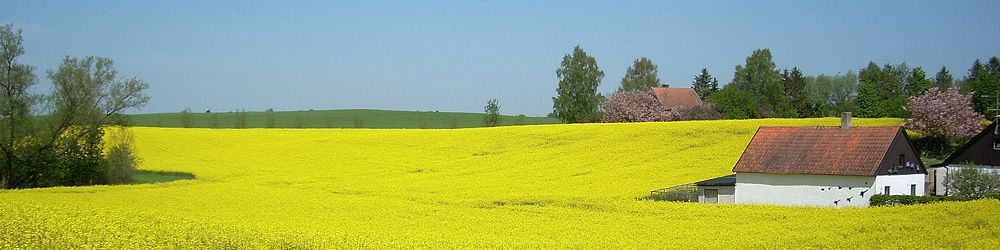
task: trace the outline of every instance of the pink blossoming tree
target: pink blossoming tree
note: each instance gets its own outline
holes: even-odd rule
[[[604,104],[603,109],[604,111],[603,122],[636,122],[659,121],[667,121],[676,119],[680,114],[675,111],[669,110],[661,104],[661,103],[656,97],[652,90],[643,90],[641,91],[635,91],[619,92],[612,95]]]
[[[973,110],[971,103],[972,95],[962,95],[957,88],[951,88],[942,91],[936,87],[929,90],[925,94],[908,98],[907,109],[912,113],[912,118],[906,123],[906,128],[919,131],[925,136],[944,141],[962,137],[968,137],[976,134],[982,129],[981,124],[984,117]]]

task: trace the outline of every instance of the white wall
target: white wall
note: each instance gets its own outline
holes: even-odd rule
[[[736,203],[749,204],[767,204],[813,206],[832,206],[841,207],[854,206],[861,207],[868,206],[870,197],[873,193],[870,189],[875,182],[876,177],[858,176],[808,175],[763,174],[759,173],[736,173]],[[865,192],[865,196],[861,196],[860,192]]]
[[[735,203],[735,186],[699,186],[698,189],[699,196],[698,197],[698,202],[705,203],[705,189],[717,189],[719,192],[718,199],[718,203]]]
[[[969,165],[960,165],[952,164],[945,167],[939,167],[927,169],[929,173],[927,182],[931,182],[934,187],[934,195],[948,195],[948,192],[946,190],[946,179],[948,174],[956,171],[961,168],[966,167],[970,167]],[[995,166],[975,165],[971,167],[977,167],[985,171],[996,172],[1000,172],[1000,166]]]
[[[889,195],[911,195],[911,185],[916,185],[915,196],[925,196],[925,174],[909,174],[907,175],[880,175],[875,177],[875,185],[872,186],[873,190],[877,191],[876,194],[884,194],[884,187],[889,185],[890,191]]]

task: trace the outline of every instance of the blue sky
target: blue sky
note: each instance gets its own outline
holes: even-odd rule
[[[488,99],[499,98],[504,114],[543,115],[550,112],[557,82],[555,71],[563,56],[579,45],[596,59],[606,76],[599,90],[608,94],[618,86],[627,67],[638,57],[648,57],[659,66],[659,77],[672,86],[689,86],[693,76],[705,67],[724,84],[731,80],[734,67],[757,48],[771,48],[779,68],[797,66],[810,75],[856,71],[870,61],[925,67],[932,74],[945,65],[958,77],[964,75],[974,59],[1000,56],[1000,1],[649,1],[417,1],[295,2],[261,1],[6,1],[0,9],[0,23],[14,23],[23,30],[26,53],[19,62],[35,65],[40,84],[36,91],[46,91],[49,85],[44,71],[56,67],[64,56],[100,56],[112,58],[121,75],[138,77],[150,83],[151,102],[139,112],[177,112],[186,107],[219,111],[276,109],[284,110],[359,108],[480,112]]]

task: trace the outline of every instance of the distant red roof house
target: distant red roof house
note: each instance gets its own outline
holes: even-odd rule
[[[872,176],[890,174],[908,174],[927,173],[914,147],[907,137],[902,127],[851,127],[847,129],[839,127],[760,127],[732,171],[739,173],[800,174],[859,176]]]
[[[668,109],[675,110],[691,108],[702,104],[702,101],[694,90],[693,88],[671,88],[666,85],[659,87],[651,87],[660,102]]]

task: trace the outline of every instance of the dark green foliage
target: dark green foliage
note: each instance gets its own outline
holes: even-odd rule
[[[822,74],[815,77],[806,77],[807,84],[808,100],[810,108],[810,116],[819,117],[836,117],[842,112],[852,112],[856,109],[855,98],[858,86],[858,75],[852,72],[846,73],[848,74],[831,76]]]
[[[500,112],[500,106],[497,99],[490,99],[484,107],[483,125],[487,127],[492,127],[499,126],[501,117]]]
[[[916,96],[924,94],[928,90],[936,84],[929,79],[928,79],[924,70],[920,67],[915,67],[917,68],[913,68],[907,78],[906,92],[908,96]]]
[[[806,87],[806,80],[801,71],[796,66],[790,71],[786,69],[783,72],[781,81],[783,86],[784,94],[788,97],[791,107],[799,117],[807,117],[811,116],[813,112],[811,107],[809,104],[808,95]]]
[[[148,102],[149,97],[142,93],[149,85],[136,78],[119,78],[110,59],[97,57],[76,58],[67,56],[57,68],[46,72],[52,83],[52,92],[46,96],[31,94],[29,88],[37,82],[30,66],[17,63],[16,58],[24,53],[19,30],[15,32],[12,25],[5,25],[0,28],[0,90],[0,176],[0,184],[5,188],[25,188],[61,185],[83,185],[113,183],[128,179],[135,159],[131,158],[131,152],[113,144],[106,156],[103,138],[107,127],[128,125],[127,119],[120,114],[127,109],[139,107]]]
[[[954,196],[920,196],[898,195],[873,195],[870,200],[870,206],[882,206],[905,205],[925,204],[930,203],[952,201],[965,201],[974,200],[973,198]]]
[[[518,125],[525,125],[525,120],[526,116],[524,114],[520,114],[515,117],[515,124]]]
[[[139,170],[135,172],[131,184],[137,184],[160,183],[181,180],[195,179],[194,175],[190,173],[181,172],[159,171],[143,170]]]
[[[572,123],[582,122],[586,120],[593,120],[594,114],[598,109],[604,98],[597,92],[597,88],[604,76],[604,72],[600,70],[594,58],[588,55],[577,45],[571,54],[565,55],[560,66],[556,71],[557,78],[559,79],[557,90],[557,96],[552,98],[554,112],[563,122]]]
[[[975,111],[990,117],[998,115],[996,111],[989,111],[989,109],[995,109],[997,104],[997,96],[1000,95],[1000,61],[997,57],[992,57],[988,64],[983,64],[977,59],[964,80],[966,87],[973,93],[973,107]]]
[[[861,70],[857,98],[857,103],[858,107],[857,114],[860,117],[903,117],[907,116],[904,108],[907,99],[903,88],[909,71],[905,64],[895,65],[896,66],[887,64],[881,68],[873,62],[870,62],[867,67]]]
[[[935,76],[934,82],[934,86],[938,87],[940,89],[944,90],[950,88],[954,86],[954,81],[953,77],[947,69],[946,67],[942,67]]]
[[[726,118],[733,119],[743,119],[758,118],[759,111],[757,109],[757,99],[751,92],[735,87],[730,84],[722,88],[721,91],[709,97],[711,102],[716,104],[718,111],[725,115]]]
[[[790,103],[789,97],[785,95],[781,80],[781,75],[772,59],[770,49],[760,49],[754,51],[746,60],[745,65],[737,65],[732,82],[725,87],[741,90],[740,92],[731,92],[727,95],[744,97],[749,96],[754,102],[723,101],[718,98],[714,99],[722,102],[715,102],[728,118],[738,119],[743,118],[778,117],[792,117],[796,116],[795,112]]]
[[[718,82],[716,78],[711,76],[707,69],[708,68],[703,68],[700,74],[695,77],[692,83],[692,87],[703,101],[708,100],[711,95],[718,92],[719,90]]]
[[[621,86],[617,90],[617,92],[634,91],[646,90],[652,87],[660,86],[660,80],[657,75],[658,71],[657,65],[653,64],[652,61],[644,57],[635,60],[633,65],[628,68],[626,73],[621,82]]]
[[[301,115],[301,113],[297,113],[295,117],[294,123],[294,127],[297,128],[303,128],[304,126],[304,121]],[[244,115],[245,117],[245,113],[244,111]]]

